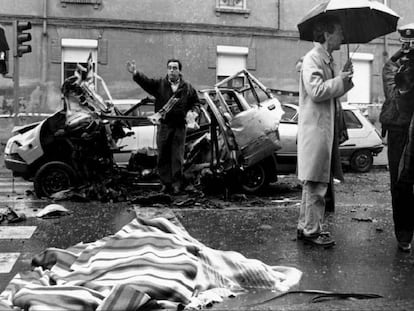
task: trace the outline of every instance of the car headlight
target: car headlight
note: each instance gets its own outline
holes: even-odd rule
[[[18,148],[21,146],[21,143],[17,140],[13,138],[10,138],[7,143],[5,148],[5,152],[6,154],[10,154],[17,153]]]

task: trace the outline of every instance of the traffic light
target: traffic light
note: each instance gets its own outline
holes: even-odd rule
[[[9,46],[7,42],[7,39],[5,35],[4,29],[1,26],[0,28],[0,74],[4,74],[3,75],[8,73],[8,54]]]
[[[22,43],[29,42],[32,38],[32,37],[30,33],[24,31],[32,29],[31,22],[17,21],[15,24],[16,29],[15,34],[16,32],[16,53],[18,57],[22,57],[22,55],[26,53],[30,53],[32,51],[31,46],[32,45],[24,44]]]
[[[4,75],[8,73],[8,66],[7,53],[4,51],[0,51],[0,74],[2,74]]]

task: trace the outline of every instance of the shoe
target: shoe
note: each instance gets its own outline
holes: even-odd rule
[[[181,192],[181,190],[179,186],[173,186],[172,190],[172,194],[175,195],[179,195]]]
[[[330,236],[321,234],[317,236],[307,236],[303,235],[301,239],[306,243],[311,244],[317,246],[321,246],[326,248],[331,247],[336,244],[335,243],[335,242]]]
[[[304,236],[303,230],[301,229],[297,229],[297,238],[298,240],[302,240]],[[330,237],[330,232],[326,231],[322,231],[318,234],[322,236]]]
[[[411,251],[411,243],[403,242],[399,242],[398,245],[398,249],[403,252],[407,252],[407,253]]]
[[[170,193],[171,191],[172,190],[170,185],[162,185],[162,187],[160,191],[162,193]]]

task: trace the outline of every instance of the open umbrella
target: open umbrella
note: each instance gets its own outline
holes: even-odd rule
[[[297,26],[299,30],[301,40],[313,41],[313,25],[319,18],[325,15],[336,16],[341,22],[345,38],[343,43],[366,43],[376,38],[396,31],[399,16],[395,12],[385,5],[377,1],[361,0],[331,0],[321,3],[310,10]]]

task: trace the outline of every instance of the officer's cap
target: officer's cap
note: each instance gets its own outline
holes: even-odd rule
[[[410,24],[405,25],[398,28],[398,31],[401,37],[400,40],[404,42],[414,40],[414,23],[410,23]]]

